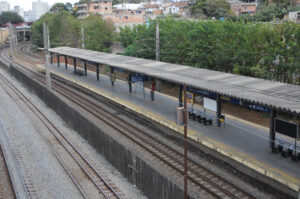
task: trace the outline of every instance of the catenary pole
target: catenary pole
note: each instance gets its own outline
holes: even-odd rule
[[[156,21],[156,61],[160,61],[160,47],[159,32],[159,23],[160,22]]]
[[[187,100],[186,93],[187,87],[185,83],[184,88],[184,199],[188,199],[187,181],[187,152],[188,148],[187,137]]]
[[[46,57],[45,63],[46,79],[46,85],[47,89],[51,91],[51,80],[49,66],[49,56],[50,58],[49,51],[49,46],[50,48],[49,39],[49,30],[46,23],[44,21],[43,26],[43,31],[44,41],[44,45],[45,59]]]
[[[14,36],[12,32],[12,28],[9,28],[10,42],[10,54],[11,62],[10,67],[14,67],[15,66],[14,53]]]
[[[82,25],[81,27],[82,41],[82,49],[85,49],[85,41],[84,28]]]

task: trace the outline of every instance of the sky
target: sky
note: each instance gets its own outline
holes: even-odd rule
[[[13,6],[17,5],[21,6],[24,10],[24,11],[31,10],[32,8],[32,2],[39,1],[37,0],[5,0],[10,4],[10,8],[13,8]],[[69,2],[73,4],[79,1],[80,0],[40,0],[43,2],[48,2],[48,5],[53,5],[55,3],[64,3]]]

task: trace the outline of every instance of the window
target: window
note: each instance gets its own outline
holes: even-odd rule
[[[107,3],[107,1],[104,1],[104,3]]]
[[[94,6],[95,11],[96,10],[99,9],[99,6]]]
[[[105,6],[105,10],[108,10],[107,6],[106,8]]]
[[[128,19],[128,16],[125,16],[125,19]]]
[[[133,13],[135,12],[131,11],[132,14],[135,14]]]

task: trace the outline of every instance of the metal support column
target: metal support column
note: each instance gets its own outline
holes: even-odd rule
[[[182,107],[183,106],[183,102],[182,97],[183,86],[181,85],[179,85],[179,96],[178,94],[179,98],[179,105],[177,106]]]
[[[99,81],[99,64],[97,64],[96,69],[97,77],[97,81]]]
[[[150,89],[151,101],[154,101],[154,97],[155,87],[155,79],[151,77],[150,80]]]
[[[87,63],[88,62],[84,61],[84,73],[86,77],[87,75]]]
[[[187,137],[187,112],[188,114],[187,107],[187,98],[186,93],[187,87],[188,86],[184,85],[184,199],[188,199],[187,181],[187,152],[188,148]]]
[[[23,37],[24,43],[26,39],[26,31],[23,31],[23,35],[24,33]]]
[[[15,66],[14,53],[14,48],[13,50],[14,46],[13,48],[14,44],[14,36],[11,28],[9,28],[10,44],[10,58],[11,60],[10,67],[14,67]]]
[[[43,22],[43,35],[44,43],[45,59],[45,64],[46,80],[46,88],[51,91],[52,90],[51,85],[51,78],[49,66],[49,49],[50,45],[49,34],[49,29],[46,23],[47,22]]]
[[[77,72],[77,68],[75,67],[77,67],[76,62],[76,58],[73,58],[74,66],[74,71],[75,75]]]
[[[132,85],[131,78],[132,76],[130,72],[128,75],[128,82],[129,88],[129,92],[132,93]]]
[[[114,72],[114,68],[112,67],[110,67],[110,73],[111,85],[114,86],[115,77],[114,74],[115,76]]]
[[[275,139],[276,135],[274,123],[275,118],[277,114],[276,110],[272,109],[271,111],[270,118],[270,125],[269,140],[269,144],[271,148],[272,152],[275,152]]]
[[[68,57],[67,56],[63,56],[65,57],[65,69],[68,69]]]
[[[216,101],[217,105],[217,110],[216,117],[217,115],[216,120],[217,126],[220,127],[221,125],[220,118],[221,120],[221,99],[220,95],[217,95]]]
[[[51,65],[53,65],[53,55],[54,54],[50,53]]]
[[[59,60],[60,56],[58,54],[57,56],[57,63],[59,68],[60,65],[60,61]]]

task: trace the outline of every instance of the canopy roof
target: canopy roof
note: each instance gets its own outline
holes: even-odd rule
[[[132,57],[112,54],[94,51],[67,47],[59,47],[48,50],[52,53],[78,58],[87,61],[119,68],[157,78],[180,84],[185,84],[192,87],[222,95],[239,99],[248,102],[295,114],[300,114],[300,86],[278,82],[243,76],[233,74],[198,68],[181,65],[162,62]]]

